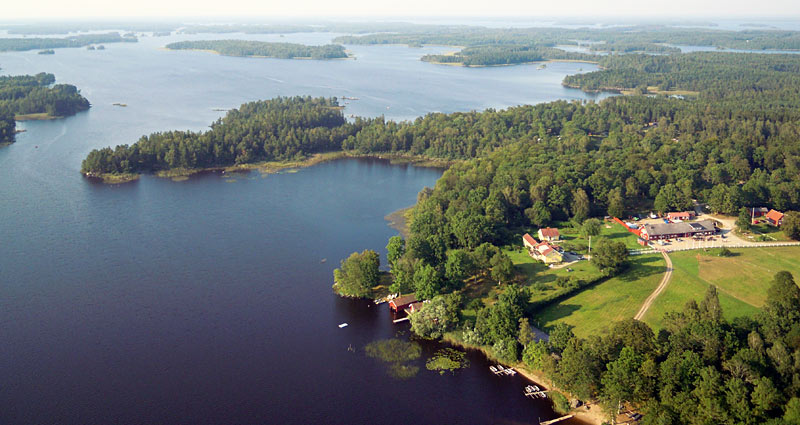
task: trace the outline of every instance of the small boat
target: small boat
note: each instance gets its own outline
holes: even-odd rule
[[[490,371],[494,373],[497,373],[498,371],[496,367],[494,366],[489,366]]]
[[[338,325],[340,329],[341,328],[344,328],[348,326],[348,323],[343,323]]]
[[[324,258],[320,260],[320,263],[324,263],[328,260],[325,258]]]
[[[499,371],[504,371],[504,367],[501,365],[497,365],[498,372]]]

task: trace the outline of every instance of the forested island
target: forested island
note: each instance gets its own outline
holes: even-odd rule
[[[597,57],[591,54],[568,52],[556,48],[521,45],[499,45],[497,46],[484,46],[468,47],[451,54],[424,55],[420,60],[433,63],[460,65],[470,67],[485,66],[508,65],[542,61],[551,60],[574,60],[590,62],[596,61]]]
[[[258,57],[288,59],[335,59],[348,57],[343,46],[333,44],[318,46],[309,46],[300,44],[238,40],[203,40],[199,41],[184,41],[167,44],[166,48],[172,50],[204,50],[213,51],[226,56]]]
[[[451,64],[456,63],[468,66],[485,66],[503,64],[516,64],[542,60],[565,59],[595,61],[600,57],[595,53],[644,53],[657,55],[681,53],[677,45],[710,46],[721,48],[759,50],[800,50],[800,31],[726,31],[691,28],[680,29],[672,27],[644,25],[609,29],[517,28],[452,27],[410,28],[396,33],[380,32],[364,35],[339,36],[333,41],[345,44],[405,44],[412,46],[431,44],[457,46],[465,46],[463,50],[453,55],[431,55],[422,58],[426,61]],[[581,46],[590,52],[569,55],[555,46]]]
[[[11,76],[0,76],[0,145],[14,142],[15,126],[15,120],[34,119],[47,119],[68,116],[89,109],[90,105],[87,99],[83,97],[75,86],[64,84],[53,85],[55,81],[55,75],[46,73],[40,73],[35,75]]]
[[[102,34],[89,34],[72,36],[61,38],[0,38],[0,51],[22,51],[47,49],[84,47],[92,44],[103,43],[134,42],[138,41],[136,37],[126,36],[122,36],[116,32]]]

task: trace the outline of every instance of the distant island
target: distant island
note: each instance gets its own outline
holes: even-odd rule
[[[55,54],[55,51],[51,49],[45,49],[47,50],[42,50],[37,53],[40,55],[51,55]]]
[[[75,86],[64,84],[53,85],[55,78],[54,74],[41,73],[36,75],[8,76],[0,76],[0,145],[13,143],[15,139],[15,120],[50,119],[73,115],[78,112],[89,109],[90,105],[89,101],[83,97]]]
[[[0,38],[0,51],[24,51],[42,49],[67,48],[83,47],[99,43],[136,42],[138,41],[136,37],[124,37],[115,32],[103,34],[94,34],[80,35],[61,38]]]
[[[348,57],[343,46],[331,44],[320,46],[310,46],[292,43],[284,43],[238,40],[201,40],[199,41],[184,41],[167,44],[166,48],[172,50],[204,50],[211,51],[228,56],[277,58],[284,59],[336,59]]]
[[[541,46],[517,45],[504,46],[484,46],[468,47],[450,54],[435,54],[422,56],[422,61],[440,64],[455,65],[470,67],[509,65],[554,60],[597,62],[598,56],[592,54],[568,52],[556,48]]]

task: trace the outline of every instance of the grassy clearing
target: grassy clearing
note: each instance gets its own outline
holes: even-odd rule
[[[655,289],[662,278],[665,267],[664,259],[659,255],[643,255],[630,258],[630,267],[622,274],[601,282],[571,297],[549,306],[534,314],[533,322],[545,329],[551,328],[557,323],[563,322],[575,327],[574,331],[578,336],[585,337],[600,332],[615,321],[633,317],[649,294]]]
[[[661,328],[664,313],[682,309],[687,301],[701,299],[709,285],[717,286],[722,307],[726,318],[731,319],[736,317],[753,315],[764,305],[767,291],[775,274],[782,270],[790,271],[796,278],[800,278],[800,247],[731,249],[734,255],[730,257],[718,257],[718,250],[701,251],[697,250],[674,253],[670,254],[674,268],[672,280],[663,293],[657,298],[643,320],[656,329]]]
[[[54,116],[47,113],[32,113],[30,114],[23,114],[15,115],[15,120],[18,121],[46,120],[54,120],[64,118],[60,116]]]
[[[756,242],[761,242],[792,241],[780,229],[762,222],[758,224],[751,226],[751,230],[744,232],[737,229],[735,233],[745,240]]]

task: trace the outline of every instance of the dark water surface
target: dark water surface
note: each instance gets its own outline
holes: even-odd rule
[[[394,165],[381,160],[340,160],[278,175],[208,173],[180,183],[146,176],[134,183],[110,186],[91,183],[79,174],[80,162],[91,148],[135,141],[141,134],[168,129],[202,129],[223,113],[212,108],[237,106],[247,100],[293,94],[358,96],[347,109],[363,115],[415,116],[431,110],[463,110],[584,95],[559,86],[563,76],[589,64],[553,64],[541,72],[530,66],[478,69],[439,67],[417,61],[419,56],[436,48],[410,49],[400,46],[353,48],[359,59],[333,62],[261,60],[222,57],[200,52],[165,52],[157,48],[172,39],[145,39],[139,44],[106,46],[108,50],[60,49],[47,58],[32,52],[0,54],[4,74],[55,72],[60,82],[76,83],[93,104],[92,110],[63,120],[24,123],[16,144],[0,149],[0,424],[239,424],[262,423],[532,423],[553,415],[546,403],[523,398],[523,378],[494,377],[483,357],[470,353],[471,367],[452,376],[426,371],[423,363],[440,345],[426,342],[418,376],[403,382],[388,376],[385,365],[364,356],[363,347],[373,340],[397,336],[407,338],[407,325],[393,325],[385,306],[335,297],[331,290],[333,268],[351,252],[368,248],[384,252],[387,239],[395,233],[384,221],[384,215],[413,203],[420,188],[434,184],[441,170]],[[310,42],[320,35],[298,35],[295,41]],[[127,108],[110,106],[112,102],[129,103]]]

